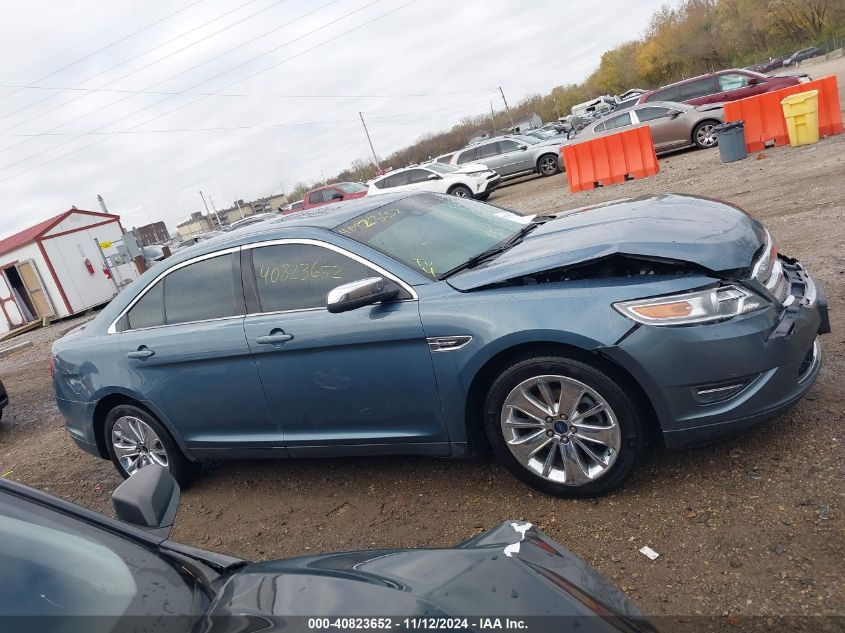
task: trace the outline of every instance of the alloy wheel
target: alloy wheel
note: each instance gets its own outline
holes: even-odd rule
[[[558,168],[557,161],[555,158],[549,157],[548,156],[540,160],[540,170],[543,174],[548,175],[552,175],[556,173]]]
[[[117,419],[113,425],[111,441],[116,456],[121,465],[128,474],[132,475],[144,466],[155,464],[168,468],[170,463],[164,446],[156,433],[149,425],[139,418],[132,416],[124,416]]]
[[[715,145],[717,141],[716,135],[714,131],[716,125],[708,124],[700,127],[696,133],[696,137],[700,146],[707,147],[711,147]]]
[[[459,187],[454,190],[453,195],[457,197],[464,198],[466,198],[470,196],[470,195],[467,189],[462,187]]]
[[[500,425],[508,448],[521,465],[533,473],[553,482],[573,486],[580,486],[600,478],[610,470],[618,457],[622,439],[617,417],[605,398],[586,384],[566,376],[554,375],[540,375],[526,380],[514,387],[505,399],[500,416]]]

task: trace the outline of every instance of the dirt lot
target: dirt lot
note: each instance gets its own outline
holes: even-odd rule
[[[845,245],[845,134],[810,147],[770,149],[739,163],[721,165],[717,150],[681,153],[661,160],[661,172],[655,177],[575,195],[566,192],[562,177],[526,181],[498,191],[490,201],[528,213],[559,210],[627,196],[672,191],[724,198],[740,204],[766,223],[782,252],[801,258],[827,289],[834,333],[823,338],[824,369],[808,397],[786,414],[750,434],[726,444],[674,454],[655,446],[631,482],[621,491],[597,501],[564,501],[533,493],[490,460],[470,461],[400,458],[225,463],[212,466],[183,497],[174,537],[185,543],[257,559],[341,549],[448,546],[507,519],[529,519],[613,580],[649,614],[732,616],[726,622],[753,615],[845,615],[845,532],[844,528],[845,436],[842,411],[845,404]],[[0,473],[100,511],[110,512],[109,494],[120,481],[110,464],[76,450],[62,427],[48,379],[49,343],[75,323],[67,321],[21,337],[33,341],[33,347],[0,360],[0,372],[13,400],[0,425]],[[816,77],[835,71],[845,88],[845,59],[809,68]],[[662,555],[652,562],[637,551],[647,544]]]

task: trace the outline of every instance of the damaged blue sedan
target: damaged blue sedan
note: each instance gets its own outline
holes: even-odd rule
[[[727,437],[777,415],[806,394],[821,368],[819,335],[829,331],[825,296],[801,263],[778,252],[766,228],[743,211],[725,202],[673,194],[633,199],[531,218],[469,199],[422,193],[365,198],[294,214],[235,231],[184,250],[143,275],[87,325],[61,338],[53,347],[54,387],[69,433],[82,450],[112,461],[124,477],[151,463],[164,466],[184,484],[203,459],[410,454],[460,458],[491,450],[514,475],[539,490],[559,496],[596,496],[619,487],[634,470],[653,431],[670,448],[698,445]]]

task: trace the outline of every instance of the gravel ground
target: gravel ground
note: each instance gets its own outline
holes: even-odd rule
[[[766,223],[782,252],[800,258],[826,287],[834,332],[823,338],[824,367],[810,395],[787,413],[736,441],[674,454],[654,446],[628,486],[598,501],[557,500],[531,491],[490,460],[450,461],[420,458],[383,458],[213,464],[184,495],[173,538],[186,543],[255,559],[374,547],[450,546],[507,519],[529,519],[617,583],[649,615],[718,616],[729,626],[749,621],[750,616],[845,615],[845,534],[843,530],[845,363],[845,202],[843,198],[845,134],[810,147],[770,149],[739,163],[722,165],[716,150],[680,153],[661,160],[661,172],[655,177],[573,195],[565,191],[563,177],[529,180],[497,191],[490,201],[526,213],[560,210],[627,196],[673,191],[723,198],[736,202]],[[111,464],[78,451],[67,436],[53,400],[48,370],[49,343],[77,323],[74,319],[23,335],[34,345],[0,360],[0,373],[13,399],[0,425],[0,474],[110,514],[109,494],[120,481]],[[842,87],[845,61],[812,67],[816,76],[836,71]],[[646,544],[661,555],[652,562],[637,551]]]

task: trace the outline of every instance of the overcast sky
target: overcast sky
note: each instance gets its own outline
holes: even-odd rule
[[[34,0],[2,3],[0,25],[0,238],[71,207],[97,210],[98,192],[127,228],[163,219],[171,230],[192,211],[203,210],[198,190],[210,195],[218,208],[280,192],[281,187],[332,175],[369,153],[357,112],[364,111],[378,155],[385,156],[428,132],[447,128],[466,115],[489,112],[491,98],[500,109],[499,84],[511,103],[561,84],[580,81],[597,66],[602,51],[641,35],[660,0],[605,0],[601,2],[580,0],[229,0]]]

